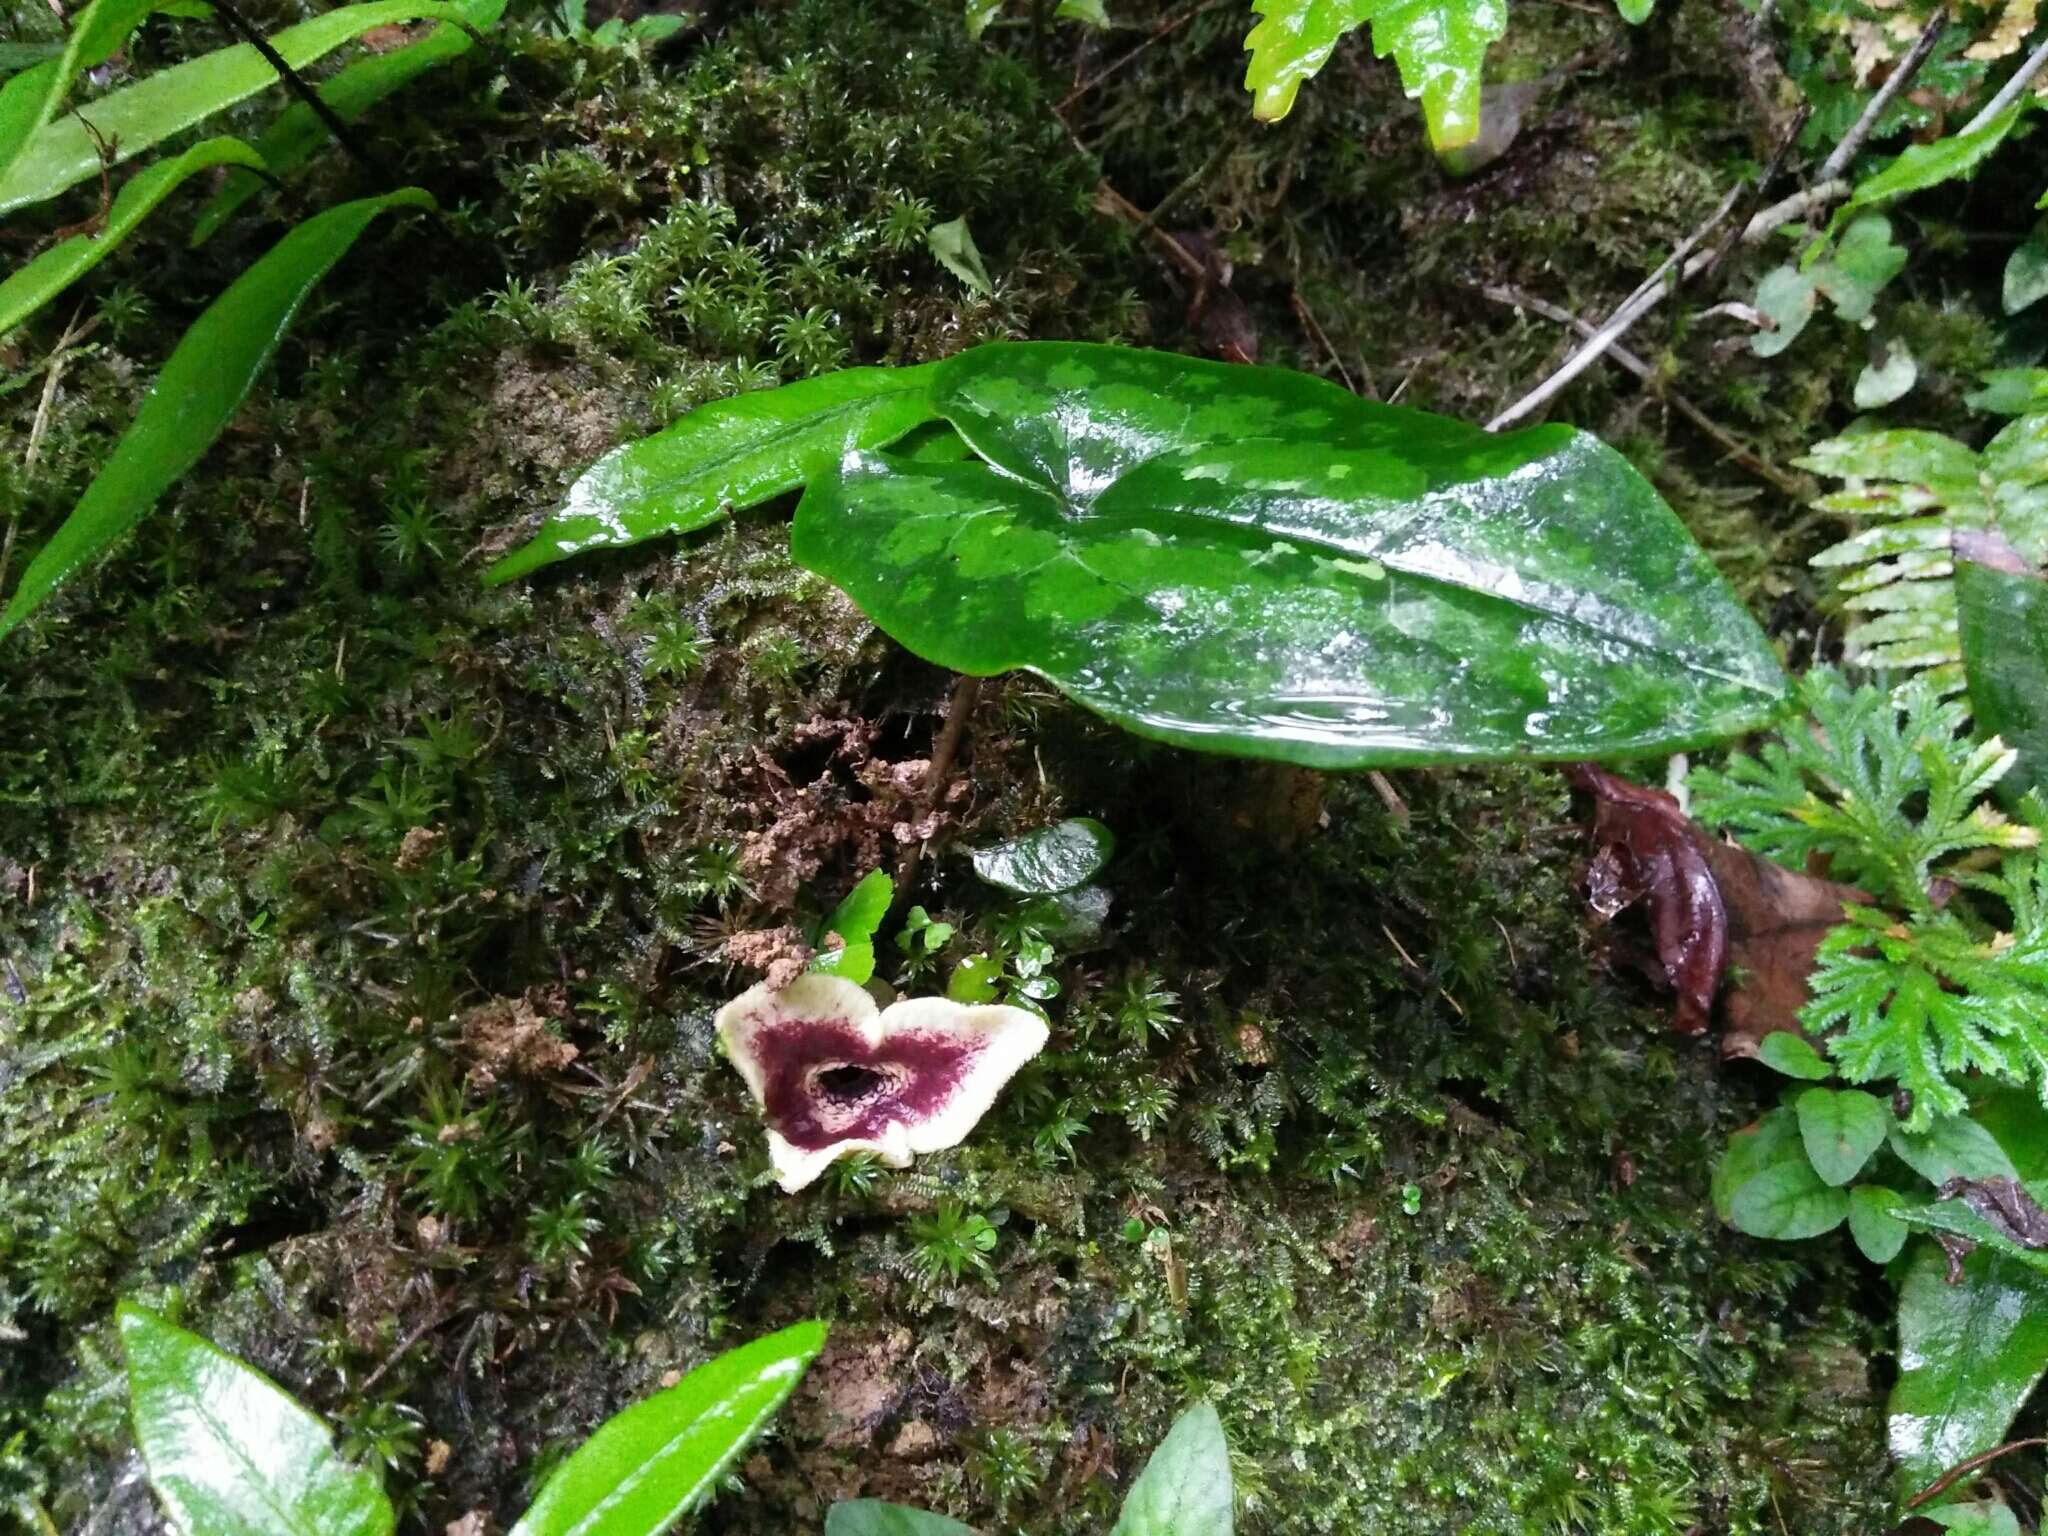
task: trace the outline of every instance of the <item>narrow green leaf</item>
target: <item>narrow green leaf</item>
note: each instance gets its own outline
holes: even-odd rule
[[[594,548],[621,547],[663,534],[685,533],[707,526],[728,514],[797,488],[855,450],[885,446],[937,415],[928,392],[935,364],[908,368],[855,368],[771,389],[740,395],[696,409],[662,432],[611,451],[574,483],[563,506],[529,543],[497,562],[485,576],[491,584],[507,581],[569,556]]]
[[[1838,228],[1858,211],[1956,179],[1971,177],[2004,141],[2031,105],[2024,100],[2003,111],[1981,128],[1952,135],[1928,144],[1911,144],[1888,164],[1859,184],[1835,217]]]
[[[1849,1190],[1848,1222],[1852,1237],[1865,1257],[1877,1264],[1887,1264],[1900,1252],[1911,1230],[1897,1215],[1906,1204],[1905,1197],[1898,1191],[1880,1185],[1861,1185]]]
[[[1289,112],[1301,83],[1317,74],[1344,35],[1369,22],[1376,56],[1395,60],[1409,98],[1421,100],[1433,147],[1440,153],[1467,145],[1479,134],[1482,67],[1486,49],[1506,32],[1506,0],[1252,0],[1259,20],[1245,40],[1251,57],[1244,83],[1253,94],[1255,118],[1276,121]]]
[[[154,163],[131,178],[113,199],[105,224],[95,232],[73,236],[44,251],[0,283],[0,336],[17,326],[106,257],[165,198],[183,182],[200,171],[224,164],[261,166],[261,159],[253,149],[234,137],[205,140],[177,156]]]
[[[927,237],[928,246],[936,260],[974,292],[985,295],[993,293],[993,285],[964,216],[930,228]]]
[[[1111,1536],[1231,1536],[1234,1520],[1234,1497],[1228,1445],[1216,1408],[1205,1401],[1181,1415],[1131,1487]]]
[[[268,361],[306,296],[376,216],[393,208],[434,206],[430,196],[415,187],[330,208],[292,229],[203,312],[179,342],[126,433],[115,446],[74,510],[28,565],[0,617],[0,638],[18,626],[81,566],[100,555],[138,523],[158,500],[204,453],[227,424]]]
[[[1047,895],[1071,891],[1093,878],[1108,862],[1114,851],[1114,837],[1107,826],[1091,818],[1073,818],[973,852],[969,855],[976,874],[987,883],[1020,895]]]
[[[876,1500],[837,1501],[828,1512],[823,1536],[976,1536],[971,1528],[949,1518],[912,1508]]]
[[[930,398],[988,463],[913,465],[883,454],[852,454],[812,482],[796,511],[791,546],[799,562],[840,585],[892,637],[931,662],[977,676],[1026,667],[1130,731],[1185,746],[1332,768],[1469,760],[1636,756],[1754,729],[1782,709],[1786,685],[1767,641],[1668,508],[1625,460],[1592,437],[1561,426],[1493,436],[1460,422],[1367,402],[1309,375],[1125,349],[1063,343],[991,343],[937,364]]]
[[[116,1313],[127,1368],[134,1432],[148,1475],[171,1527],[182,1536],[388,1536],[396,1524],[393,1510],[375,1476],[338,1458],[327,1426],[267,1378],[199,1337],[125,1302]]]
[[[2014,800],[2048,779],[2048,582],[2029,572],[2008,572],[1958,558],[1953,575],[1961,649],[1972,715],[1980,733],[1997,736],[2019,754],[2012,768],[1997,787],[2001,799]]]
[[[1884,1140],[1894,1119],[1885,1103],[1870,1093],[1855,1089],[1834,1090],[1816,1087],[1801,1092],[1793,1101],[1809,1163],[1823,1182],[1836,1187],[1850,1184]]]
[[[1935,1244],[1922,1242],[1912,1258],[1898,1296],[1900,1373],[1889,1404],[1889,1436],[1901,1495],[1917,1491],[1956,1464],[1999,1444],[2014,1416],[2048,1368],[2048,1277],[1984,1249],[1963,1259],[1961,1283],[1947,1284],[1948,1259]]]
[[[348,64],[316,89],[321,101],[343,122],[356,122],[372,108],[427,71],[462,54],[472,46],[472,38],[464,28],[447,21],[425,37],[385,54],[373,54]],[[303,165],[329,141],[328,129],[306,103],[293,100],[255,141],[264,166],[274,175],[283,176]],[[195,247],[208,239],[265,184],[255,176],[227,178],[195,222],[189,241]],[[507,0],[454,0],[455,8],[472,27],[480,31],[495,24],[501,17]]]
[[[679,1384],[636,1403],[605,1422],[552,1475],[509,1536],[658,1536],[714,1489],[721,1474],[761,1432],[793,1390],[825,1342],[825,1325],[808,1321],[738,1347],[693,1370]]]
[[[1757,1052],[1757,1060],[1783,1075],[1810,1081],[1822,1081],[1833,1075],[1833,1068],[1803,1036],[1795,1032],[1781,1030],[1766,1035]]]
[[[45,199],[102,172],[100,143],[106,144],[116,165],[277,82],[276,74],[251,45],[238,44],[154,73],[45,123],[33,134],[19,158],[0,179],[0,213]],[[428,17],[448,18],[458,9],[444,0],[375,0],[345,6],[281,30],[268,40],[279,56],[296,70],[376,27]]]
[[[73,25],[58,56],[25,70],[0,85],[0,186],[5,184],[10,168],[26,151],[40,128],[54,117],[77,77],[112,55],[151,11],[155,0],[92,0]]]

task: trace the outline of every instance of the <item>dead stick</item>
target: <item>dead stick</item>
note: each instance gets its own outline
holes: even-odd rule
[[[946,719],[936,743],[929,765],[921,818],[930,816],[937,808],[944,791],[946,780],[965,734],[968,722],[977,702],[981,679],[963,674],[957,681],[952,692]],[[899,905],[907,896],[918,875],[926,841],[921,837],[906,847],[899,860],[895,874],[895,905]]]
[[[1846,174],[1852,161],[1883,115],[1925,64],[1947,27],[1948,19],[1944,10],[1938,6],[1907,56],[1873,96],[1863,112],[1824,162],[1816,177],[1817,182],[1830,181]]]
[[[1810,501],[1815,487],[1777,469],[1725,430],[1684,394],[1664,383],[1650,364],[1617,342],[1608,349],[1614,360],[1641,380],[1723,450],[1729,459],[1796,501]],[[1593,335],[1593,326],[1571,312],[1516,289],[1484,285],[1477,291],[1494,302],[1527,310],[1565,326],[1584,337]]]
[[[2048,1445],[2048,1438],[2036,1437],[2009,1442],[1971,1458],[1952,1468],[1908,1501],[1904,1507],[1908,1511],[1916,1509],[1938,1497],[1956,1482],[1983,1466],[2016,1450],[2036,1446]]]
[[[1056,110],[1063,113],[1082,97],[1097,88],[1110,77],[1126,67],[1150,47],[1163,40],[1202,12],[1213,8],[1221,0],[1198,0],[1198,2],[1163,24],[1147,38],[1093,76],[1075,87],[1059,103]]]

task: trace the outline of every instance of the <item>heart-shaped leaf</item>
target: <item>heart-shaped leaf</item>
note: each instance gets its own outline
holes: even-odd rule
[[[1753,1124],[1732,1132],[1727,1146],[1711,1177],[1710,1191],[1716,1214],[1723,1221],[1733,1224],[1733,1201],[1737,1193],[1761,1174],[1784,1165],[1806,1161],[1795,1112],[1785,1106],[1770,1111]]]
[[[680,1383],[630,1406],[601,1425],[551,1476],[509,1536],[657,1536],[705,1497],[723,1472],[758,1435],[793,1390],[825,1342],[826,1330],[820,1322],[805,1322],[734,1349],[691,1371]]]
[[[1852,1237],[1863,1254],[1874,1263],[1887,1264],[1900,1252],[1911,1230],[1896,1214],[1906,1205],[1905,1197],[1895,1190],[1880,1185],[1863,1185],[1851,1189],[1849,1197],[1848,1222]]]
[[[1070,891],[1086,883],[1106,865],[1114,851],[1114,838],[1108,827],[1093,818],[1073,818],[973,852],[970,857],[976,876],[992,885],[1019,895],[1049,895]]]
[[[134,1432],[151,1482],[172,1528],[182,1536],[388,1536],[395,1523],[394,1512],[375,1476],[338,1458],[327,1426],[266,1377],[201,1338],[126,1302],[116,1314],[127,1368]]]
[[[1848,1193],[1823,1182],[1804,1156],[1778,1164],[1756,1175],[1734,1192],[1730,1204],[1732,1225],[1754,1237],[1775,1240],[1794,1240],[1821,1235],[1840,1225],[1848,1215]]]
[[[1234,1497],[1228,1445],[1216,1408],[1206,1401],[1185,1412],[1172,1427],[1130,1489],[1112,1536],[1231,1536],[1234,1523]]]
[[[1780,1073],[1792,1077],[1812,1081],[1822,1081],[1833,1075],[1833,1068],[1804,1036],[1788,1030],[1779,1030],[1766,1035],[1757,1050],[1756,1059]]]
[[[1813,1088],[1800,1093],[1794,1102],[1805,1149],[1812,1167],[1824,1183],[1834,1186],[1848,1185],[1878,1148],[1884,1143],[1893,1118],[1884,1102],[1863,1090]]]
[[[2014,1416],[2048,1368],[2048,1277],[2001,1254],[1980,1250],[1963,1259],[1959,1283],[1948,1284],[1948,1258],[1935,1244],[1921,1243],[1908,1268],[1898,1298],[1900,1374],[1889,1404],[1889,1433],[1901,1493],[1916,1491],[1956,1464],[1999,1444]]]
[[[1751,730],[1779,710],[1786,684],[1762,634],[1667,507],[1620,455],[1585,434],[1553,425],[1495,437],[1453,420],[1366,402],[1309,375],[1076,343],[995,343],[935,365],[930,400],[988,463],[917,465],[877,453],[849,454],[803,496],[791,536],[796,559],[844,588],[879,626],[929,661],[975,675],[1031,668],[1088,707],[1138,733],[1182,745],[1325,767],[1646,755]]]
[[[291,229],[201,314],[180,340],[130,426],[107,457],[76,507],[32,559],[0,615],[0,638],[18,626],[79,567],[99,555],[142,520],[157,500],[201,457],[230,420],[279,343],[305,298],[378,214],[400,207],[433,207],[433,199],[421,189],[410,188],[329,208]]]

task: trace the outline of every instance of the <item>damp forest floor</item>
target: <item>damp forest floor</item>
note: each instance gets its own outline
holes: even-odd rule
[[[657,47],[579,36],[516,6],[495,60],[473,53],[373,114],[362,137],[445,211],[384,227],[324,284],[233,428],[130,542],[0,653],[0,1515],[102,1533],[157,1528],[126,1429],[111,1310],[122,1294],[157,1304],[300,1391],[388,1481],[411,1531],[481,1511],[508,1525],[549,1465],[600,1419],[718,1348],[810,1315],[834,1331],[807,1384],[698,1529],[814,1533],[835,1496],[922,1502],[993,1532],[1097,1532],[1177,1410],[1208,1395],[1225,1420],[1249,1532],[1873,1532],[1887,1520],[1882,1403],[1892,1367],[1882,1283],[1838,1242],[1772,1247],[1715,1225],[1706,1180],[1725,1133],[1755,1116],[1768,1086],[1687,1039],[1577,895],[1584,837],[1561,777],[1543,769],[1322,778],[1163,750],[1115,733],[1023,676],[984,685],[933,822],[923,780],[952,680],[898,651],[787,557],[781,510],[486,591],[477,578],[600,452],[722,394],[853,362],[914,362],[995,336],[1087,337],[1201,352],[1174,275],[1099,186],[1226,250],[1264,359],[1481,420],[1559,359],[1558,328],[1477,291],[1505,284],[1586,313],[1619,299],[1781,134],[1784,96],[1733,4],[1672,5],[1632,32],[1604,9],[1524,4],[1496,67],[1521,78],[1577,61],[1499,164],[1462,182],[1436,169],[1393,73],[1353,40],[1280,126],[1248,118],[1235,7],[1119,1],[1108,37],[1008,14],[974,43],[952,7],[892,0],[714,4]],[[893,981],[930,989],[971,949],[1015,950],[1023,917],[969,872],[962,850],[1068,813],[1101,817],[1120,838],[1102,934],[1057,946],[1052,1045],[957,1151],[781,1195],[740,1080],[713,1048],[713,1011],[754,978],[723,957],[733,934],[814,920],[915,828],[931,834],[914,899],[959,930],[945,958]],[[31,548],[74,502],[184,323],[282,227],[274,200],[195,252],[167,218],[102,268],[78,318],[99,322],[45,390],[68,305],[0,350],[0,436],[37,452],[0,454],[0,492]],[[1830,532],[1627,376],[1596,369],[1560,408],[1634,457],[1798,661],[1816,644],[1807,557]],[[1861,338],[1817,324],[1797,369],[1669,327],[1634,338],[1771,465],[1845,423]],[[1989,345],[1967,307],[1907,294],[1903,320],[1927,378],[1963,377]],[[927,230],[964,215],[997,286],[977,296],[928,254]],[[985,1268],[939,1263],[974,1215],[996,1230]],[[310,207],[363,189],[340,157],[297,190]]]

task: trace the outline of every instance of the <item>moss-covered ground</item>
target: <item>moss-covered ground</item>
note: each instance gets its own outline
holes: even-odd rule
[[[1587,926],[1573,882],[1583,845],[1562,780],[1546,770],[1320,781],[1142,746],[1018,678],[982,690],[915,899],[961,930],[948,957],[1026,942],[1028,920],[969,874],[960,849],[1067,812],[1102,816],[1121,838],[1104,934],[1057,946],[1054,1044],[964,1147],[902,1174],[853,1169],[793,1198],[768,1186],[756,1117],[710,1038],[714,1007],[751,979],[720,957],[729,935],[814,917],[898,846],[951,684],[873,634],[841,597],[790,565],[777,514],[486,591],[477,577],[599,452],[721,394],[854,361],[916,361],[995,335],[1095,337],[1199,351],[1166,269],[1097,185],[1225,246],[1270,361],[1343,376],[1364,392],[1483,418],[1556,360],[1558,328],[1478,292],[1505,283],[1581,311],[1612,303],[1773,143],[1784,98],[1729,5],[1673,5],[1632,33],[1603,6],[1520,5],[1501,74],[1576,63],[1501,162],[1465,182],[1437,170],[1393,75],[1354,40],[1281,126],[1247,117],[1236,8],[1120,2],[1108,37],[1014,12],[972,43],[952,6],[896,0],[716,4],[659,48],[569,38],[537,11],[363,125],[375,155],[436,193],[444,212],[382,227],[324,285],[234,428],[129,544],[0,652],[0,1506],[35,1529],[150,1530],[154,1518],[126,1439],[110,1309],[136,1293],[269,1370],[342,1425],[350,1452],[384,1465],[412,1530],[484,1509],[508,1524],[538,1476],[593,1423],[716,1348],[807,1315],[831,1320],[830,1351],[704,1530],[809,1533],[836,1495],[923,1501],[993,1531],[1096,1532],[1174,1412],[1201,1393],[1222,1407],[1251,1532],[1870,1532],[1883,1524],[1884,1293],[1841,1243],[1771,1248],[1718,1229],[1706,1201],[1711,1159],[1766,1089],[1668,1032],[1658,1001]],[[68,301],[0,351],[0,497],[31,547],[74,502],[184,322],[282,226],[273,200],[194,253],[170,217],[102,269],[76,319],[97,326],[54,366]],[[1811,643],[1810,516],[1626,375],[1594,373],[1565,405],[1634,455],[1796,654]],[[1808,367],[1766,369],[1726,339],[1646,328],[1634,341],[1775,466],[1841,422],[1860,338],[1817,322]],[[978,298],[930,257],[926,230],[964,214],[998,284]],[[1929,300],[1913,343],[1931,373],[1986,350],[1980,327]],[[362,187],[339,157],[295,190],[313,206]],[[976,1215],[999,1234],[978,1268],[956,1235]],[[131,67],[161,63],[188,25],[149,33]]]

